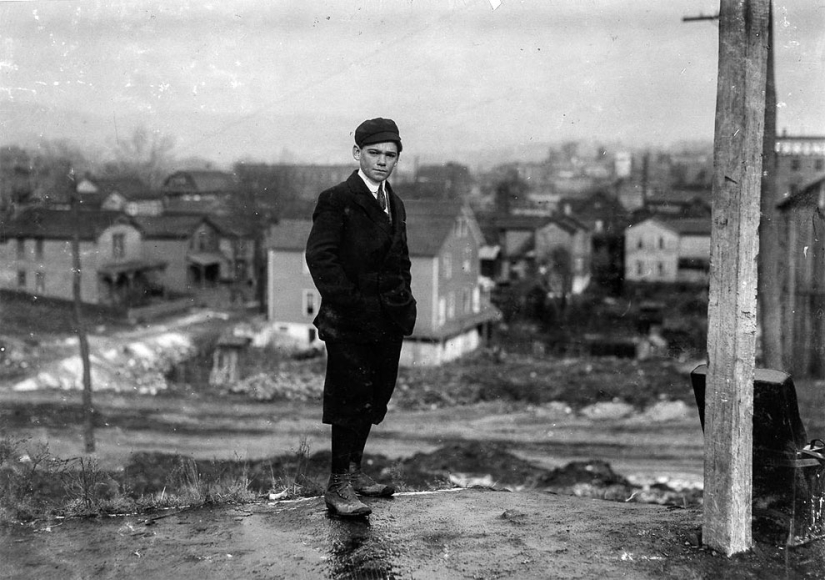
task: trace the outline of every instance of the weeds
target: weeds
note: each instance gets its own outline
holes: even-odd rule
[[[175,465],[167,477],[167,484],[161,492],[145,494],[135,497],[130,493],[128,480],[122,474],[112,473],[102,469],[96,457],[81,457],[64,460],[53,456],[45,444],[31,444],[28,439],[18,439],[2,433],[0,437],[0,521],[25,521],[54,516],[95,516],[103,514],[139,512],[172,507],[185,507],[209,504],[246,503],[254,500],[248,464],[237,459],[236,464],[241,464],[240,472],[229,465],[215,461],[201,464],[189,457],[177,457]]]
[[[285,475],[279,477],[275,477],[271,467],[272,481],[271,493],[280,499],[300,497],[310,497],[319,495],[323,493],[323,487],[316,481],[308,476],[310,446],[307,441],[306,437],[301,437],[297,449],[294,454],[294,463],[291,470],[285,466],[283,470]]]
[[[193,458],[179,457],[177,466],[173,470],[169,478],[169,482],[172,488],[176,490],[177,500],[188,503],[189,505],[204,504],[242,503],[254,500],[255,495],[250,489],[249,467],[245,462],[241,462],[236,454],[236,461],[242,465],[240,474],[233,474],[229,467],[216,461],[201,467]]]
[[[67,462],[54,458],[50,453],[47,445],[41,443],[29,444],[29,439],[15,438],[3,432],[0,436],[0,515],[3,519],[28,520],[39,514],[50,513],[60,505],[54,501],[54,495],[62,495],[62,490],[58,482],[65,471]]]

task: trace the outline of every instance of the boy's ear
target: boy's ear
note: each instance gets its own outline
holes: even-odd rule
[[[361,149],[356,145],[354,145],[352,151],[353,158],[358,161],[360,161],[360,155]]]

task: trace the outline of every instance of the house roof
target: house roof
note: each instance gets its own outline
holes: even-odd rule
[[[284,219],[269,228],[266,245],[268,249],[276,250],[297,251],[304,251],[309,234],[313,223],[307,219]]]
[[[75,220],[75,212],[37,207],[27,209],[16,216],[0,224],[0,239],[5,240],[13,238],[71,239],[77,229],[80,239],[85,241],[97,239],[104,230],[118,223],[124,223],[136,226],[134,219],[124,215],[120,212],[100,210],[87,210],[80,212],[80,219]]]
[[[462,203],[454,201],[416,200],[405,201],[407,216],[407,233],[410,256],[432,256],[439,253],[449,235],[455,226],[456,221],[463,210]]]
[[[163,186],[164,190],[170,192],[227,192],[236,190],[238,187],[238,182],[234,174],[226,172],[214,170],[187,170],[185,171],[177,171],[165,179]]]
[[[148,187],[141,179],[134,177],[122,177],[118,178],[102,178],[104,179],[90,178],[89,180],[96,188],[98,193],[106,195],[116,192],[121,194],[129,199],[133,199],[137,196],[144,195],[150,192]]]
[[[711,233],[712,223],[710,218],[681,218],[683,219],[669,220],[665,222],[681,235],[686,236],[709,236]]]
[[[712,223],[710,218],[687,218],[667,219],[659,217],[643,219],[629,227],[635,227],[648,222],[657,224],[683,236],[709,236],[711,233]]]
[[[204,221],[209,221],[204,216],[198,215],[179,214],[177,215],[139,216],[134,216],[133,220],[138,226],[144,234],[145,238],[150,239],[185,239],[191,236],[197,227]]]
[[[569,234],[571,234],[581,230],[587,231],[590,229],[579,220],[572,216],[563,214],[553,215],[550,222],[543,227],[545,227],[551,223],[555,224]]]
[[[815,193],[817,198],[813,202],[818,205],[820,201],[818,193],[819,188],[825,183],[825,173],[821,174],[805,184],[797,191],[780,202],[777,207],[783,210],[805,205],[811,202]]]
[[[439,253],[445,241],[454,228],[457,218],[465,211],[461,202],[451,202],[427,200],[410,200],[405,202],[407,217],[407,229],[408,245],[411,256],[433,256]],[[303,251],[313,223],[307,219],[283,219],[270,228],[267,243],[268,248],[278,250]]]
[[[256,223],[252,219],[246,216],[233,214],[228,214],[224,215],[219,215],[209,216],[209,220],[218,227],[221,232],[225,234],[229,234],[240,237],[254,237]]]

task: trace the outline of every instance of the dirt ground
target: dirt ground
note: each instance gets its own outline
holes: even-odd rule
[[[0,530],[0,555],[3,578],[40,580],[76,578],[119,579],[123,578],[200,580],[235,578],[305,579],[545,579],[549,578],[726,579],[825,578],[823,546],[813,544],[788,550],[772,546],[759,546],[749,553],[728,559],[696,545],[701,516],[700,510],[683,510],[645,504],[613,502],[533,492],[502,492],[479,489],[402,494],[391,500],[372,500],[372,516],[351,520],[329,517],[320,498],[91,520],[73,520]]]
[[[701,509],[593,499],[526,489],[510,492],[476,488],[423,493],[403,493],[391,500],[373,500],[374,513],[368,519],[349,521],[327,516],[321,497],[281,502],[260,501],[252,504],[89,519],[57,519],[5,526],[0,531],[0,577],[27,580],[58,578],[324,578],[465,579],[522,578],[825,578],[825,541],[789,548],[773,543],[757,543],[753,552],[729,559],[701,547]],[[439,469],[437,449],[467,452],[469,441],[480,450],[503,449],[539,468],[556,469],[573,461],[599,459],[609,462],[616,472],[637,482],[692,485],[702,480],[702,436],[694,408],[676,405],[626,415],[622,406],[605,405],[586,413],[570,413],[558,405],[516,407],[487,403],[470,406],[419,411],[393,409],[368,444],[368,457],[408,460],[417,456],[432,470]],[[104,426],[98,430],[98,457],[111,468],[124,465],[136,452],[180,453],[198,458],[264,457],[294,451],[303,438],[315,452],[326,448],[327,429],[319,424],[316,404],[291,402],[271,404],[186,397],[142,397],[107,394],[96,399]],[[80,452],[82,438],[73,417],[75,393],[50,392],[0,393],[1,419],[18,433],[48,440],[54,453],[67,458]],[[463,462],[461,457],[441,457],[445,474],[472,484],[471,476],[501,488],[520,489],[496,460]]]
[[[701,508],[692,503],[645,504],[626,485],[615,488],[611,502],[599,498],[599,489],[588,485],[602,464],[638,490],[696,490],[702,483],[703,437],[686,374],[661,401],[646,396],[644,408],[610,397],[608,383],[596,404],[576,408],[540,397],[518,403],[504,399],[446,406],[411,407],[394,403],[384,423],[373,430],[366,452],[368,463],[385,479],[391,464],[395,466],[394,478],[408,476],[405,488],[422,487],[412,471],[463,487],[432,492],[402,492],[391,500],[374,500],[371,517],[349,521],[328,516],[320,496],[290,501],[270,501],[85,519],[52,518],[0,526],[0,578],[27,580],[77,578],[177,578],[199,580],[232,578],[437,579],[551,578],[775,579],[825,578],[825,539],[790,548],[777,541],[758,541],[751,552],[730,558],[715,554],[701,544]],[[263,402],[240,396],[221,397],[175,390],[152,396],[110,391],[95,393],[97,458],[102,469],[122,472],[138,457],[160,458],[181,455],[201,461],[259,462],[290,454],[305,444],[316,457],[328,446],[328,427],[321,425],[318,401],[283,400]],[[40,390],[18,391],[0,386],[0,428],[11,435],[46,443],[54,457],[71,458],[83,455],[81,394],[76,391]],[[803,418],[812,435],[820,436],[825,429],[821,402],[800,401]],[[584,469],[559,492],[552,493],[548,474],[580,461]]]

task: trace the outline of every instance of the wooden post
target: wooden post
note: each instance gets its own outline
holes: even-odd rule
[[[757,255],[765,97],[769,0],[720,0],[719,61],[714,148],[713,211],[709,305],[708,310],[708,389],[706,407],[703,543],[729,556],[751,548],[753,383],[756,334]]]
[[[83,393],[82,397],[84,413],[84,448],[86,453],[93,453],[95,449],[94,424],[94,409],[92,399],[92,389],[89,344],[82,312],[81,287],[82,276],[79,243],[79,231],[80,225],[79,202],[74,176],[72,171],[72,209],[74,221],[72,244],[73,272],[73,292],[74,320],[79,342],[82,367]]]
[[[776,94],[774,72],[773,45],[773,29],[772,6],[769,5],[769,17],[767,33],[768,48],[765,97],[765,112],[762,169],[761,214],[759,237],[758,309],[762,335],[762,364],[767,368],[788,371],[782,340],[783,325],[782,320],[783,311],[781,298],[782,278],[785,269],[781,264],[785,251],[781,233],[781,217],[777,208],[776,179]]]

